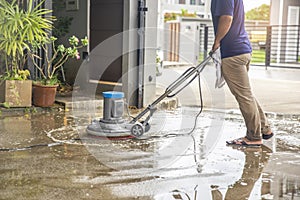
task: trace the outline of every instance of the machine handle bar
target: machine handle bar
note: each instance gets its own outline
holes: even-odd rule
[[[155,110],[155,106],[165,98],[168,97],[172,97],[176,95],[181,91],[194,80],[197,76],[199,74],[203,71],[204,68],[211,59],[211,54],[206,58],[199,64],[195,67],[192,67],[187,70],[177,79],[167,87],[164,93],[160,96],[151,104],[139,114],[134,118],[132,119],[130,123],[134,123],[140,119],[146,114],[150,111],[151,111]],[[176,94],[171,95],[169,95],[185,81],[192,76],[193,75],[195,76],[184,86],[175,93]],[[146,121],[143,123],[147,123]]]

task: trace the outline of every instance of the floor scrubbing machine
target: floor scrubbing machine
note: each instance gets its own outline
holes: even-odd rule
[[[125,119],[124,115],[124,93],[120,92],[113,91],[103,92],[104,103],[103,110],[103,118],[99,119],[94,119],[90,125],[86,128],[87,133],[92,135],[110,138],[135,137],[140,137],[146,132],[150,130],[150,126],[149,121],[156,109],[157,104],[166,98],[173,97],[176,95],[192,82],[195,78],[199,77],[204,68],[208,63],[212,57],[211,53],[207,58],[206,58],[199,64],[196,67],[192,67],[186,70],[183,74],[167,87],[164,93],[160,96],[151,104],[135,117],[131,120]],[[147,113],[148,115],[142,122],[141,120]]]

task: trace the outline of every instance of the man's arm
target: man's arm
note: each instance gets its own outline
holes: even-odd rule
[[[228,32],[230,28],[232,23],[233,17],[229,15],[224,15],[220,16],[218,24],[217,31],[215,38],[214,45],[213,43],[212,50],[213,52],[219,48],[220,46],[220,42],[225,36]]]

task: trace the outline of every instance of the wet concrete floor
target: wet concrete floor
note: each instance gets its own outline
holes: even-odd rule
[[[93,117],[87,113],[74,113],[55,110],[34,113],[2,114],[0,118],[0,199],[45,199],[95,199],[99,200],[122,199],[153,199],[157,200],[190,199],[218,200],[225,199],[231,200],[252,199],[300,199],[300,117],[296,115],[278,115],[274,114],[269,116],[276,134],[275,138],[267,142],[260,148],[235,148],[226,146],[224,141],[245,135],[245,129],[243,121],[239,113],[234,110],[225,112],[221,110],[204,110],[199,117],[195,129],[191,132],[194,122],[194,118],[200,108],[184,107],[171,111],[157,111],[150,122],[151,130],[139,139],[113,140],[86,135],[85,128]]]

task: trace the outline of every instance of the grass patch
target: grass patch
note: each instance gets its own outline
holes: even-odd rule
[[[251,63],[265,63],[265,50],[253,50],[252,53],[252,58]]]

